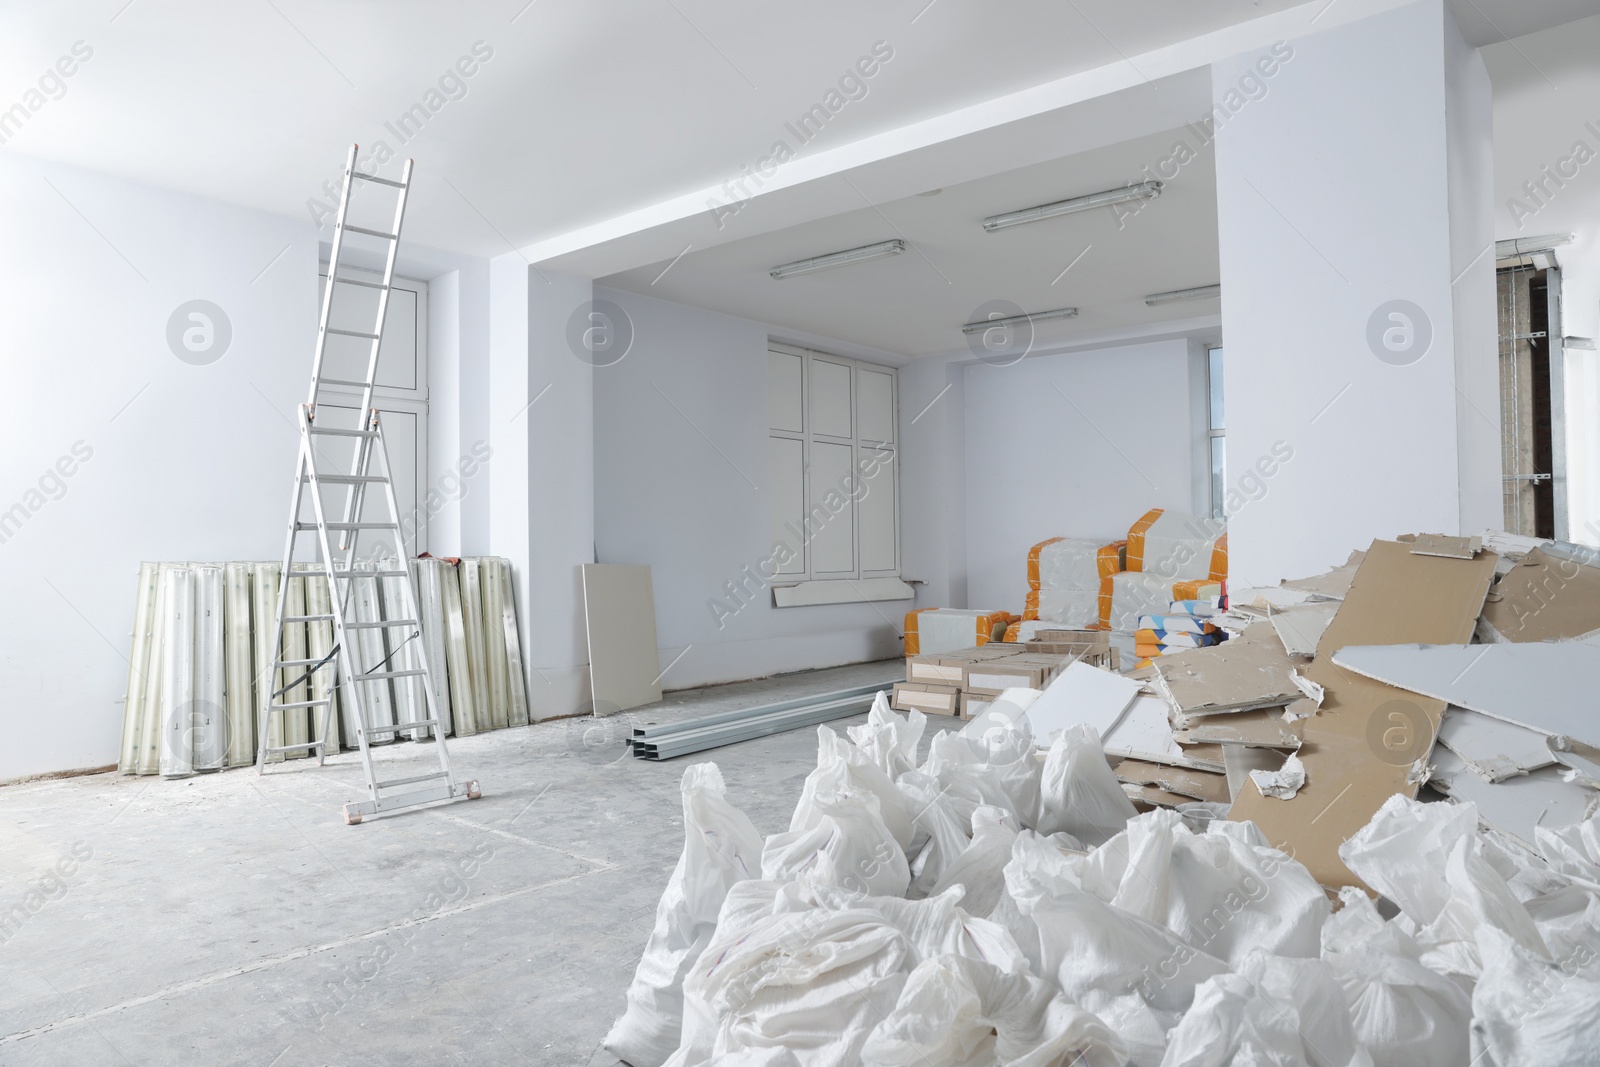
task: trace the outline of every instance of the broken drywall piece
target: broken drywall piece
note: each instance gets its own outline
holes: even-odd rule
[[[1262,796],[1283,800],[1292,799],[1306,782],[1306,776],[1304,764],[1296,754],[1291,754],[1277,771],[1253,770],[1248,773],[1250,779]]]
[[[1360,884],[1338,856],[1338,844],[1360,829],[1391,795],[1414,796],[1418,786],[1406,782],[1411,765],[1432,749],[1445,702],[1411,694],[1336,666],[1329,652],[1348,646],[1414,642],[1459,643],[1470,639],[1499,558],[1483,551],[1469,561],[1411,554],[1406,544],[1376,540],[1363,559],[1341,607],[1319,644],[1321,649],[1306,674],[1327,690],[1322,712],[1301,722],[1305,742],[1299,752],[1308,780],[1288,802],[1265,797],[1247,787],[1230,810],[1231,820],[1252,821],[1275,847],[1291,846],[1321,884],[1332,887]]]
[[[1600,742],[1600,726],[1592,712],[1594,694],[1600,691],[1600,648],[1577,641],[1478,645],[1347,645],[1333,655],[1334,664],[1361,675],[1550,735],[1564,735],[1589,743]]]
[[[1339,606],[1337,602],[1321,602],[1301,605],[1273,614],[1269,620],[1288,654],[1300,656],[1314,656],[1319,639],[1332,620]]]
[[[1282,589],[1308,593],[1320,598],[1342,601],[1348,593],[1357,570],[1367,555],[1361,551],[1353,551],[1346,563],[1324,574],[1302,579],[1284,581],[1281,585]]]
[[[1298,670],[1291,676],[1294,683],[1311,703],[1312,711],[1320,708],[1325,698],[1325,691],[1324,687],[1303,675]],[[1295,716],[1301,718],[1309,716],[1303,707],[1296,709]],[[1303,704],[1297,700],[1294,704]]]
[[[1187,729],[1205,716],[1249,711],[1258,708],[1282,706],[1301,696],[1301,689],[1295,684],[1293,667],[1269,621],[1250,626],[1243,635],[1207,650],[1203,655],[1180,657],[1170,663],[1156,662],[1155,688],[1171,707],[1174,727]]]
[[[1410,550],[1413,554],[1438,556],[1461,559],[1471,559],[1483,548],[1483,539],[1477,536],[1466,537],[1436,534],[1418,534],[1410,539]],[[1407,538],[1400,538],[1404,543]]]
[[[1135,699],[1121,719],[1103,739],[1102,745],[1107,757],[1130,759],[1214,771],[1222,769],[1221,752],[1210,749],[1202,751],[1182,749],[1175,743],[1165,700],[1144,692]]]
[[[1026,710],[1036,744],[1047,747],[1054,733],[1079,723],[1092,727],[1102,739],[1110,732],[1142,691],[1140,682],[1083,662],[1075,662],[1060,672],[1043,690]]]
[[[1123,760],[1113,771],[1120,782],[1150,786],[1191,799],[1226,803],[1230,801],[1227,778],[1222,774],[1135,760]]]
[[[1225,775],[1231,801],[1238,798],[1254,771],[1275,771],[1284,764],[1284,753],[1269,748],[1249,747],[1238,744],[1223,744],[1225,767]]]
[[[1485,782],[1450,751],[1440,746],[1433,754],[1434,770],[1430,780],[1433,786],[1454,799],[1474,804],[1483,822],[1523,844],[1531,850],[1537,851],[1536,826],[1559,831],[1591,817],[1600,801],[1600,793],[1574,782],[1565,781],[1561,769],[1546,768],[1493,784]]]
[[[1479,776],[1492,783],[1552,765],[1557,761],[1551,750],[1549,739],[1542,733],[1458,706],[1447,707],[1438,742],[1456,754]]]
[[[1551,544],[1530,550],[1524,558],[1493,585],[1482,613],[1480,631],[1484,641],[1520,643],[1571,640],[1600,629],[1600,567],[1586,565]]]
[[[1419,757],[1412,765],[1405,779],[1408,785],[1417,786],[1429,780],[1435,769],[1434,765],[1430,763],[1426,757]]]
[[[1552,739],[1553,758],[1566,768],[1563,774],[1564,780],[1578,783],[1600,791],[1600,753],[1586,745],[1577,744],[1563,737]]]
[[[1194,803],[1194,798],[1165,790],[1155,786],[1132,783],[1121,783],[1122,790],[1127,797],[1136,803],[1152,807],[1163,807],[1176,808],[1182,805]]]
[[[1303,700],[1282,709],[1268,709],[1210,717],[1187,729],[1174,731],[1174,740],[1181,745],[1214,744],[1286,749],[1297,749],[1302,743],[1303,732],[1298,722],[1290,721],[1289,716],[1299,702],[1307,705],[1307,716],[1316,710]]]

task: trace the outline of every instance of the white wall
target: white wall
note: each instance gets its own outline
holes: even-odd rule
[[[594,370],[594,537],[598,562],[652,565],[660,654],[667,689],[900,655],[900,625],[909,602],[774,609],[769,592],[749,583],[739,612],[719,620],[707,603],[715,597],[736,605],[727,587],[772,554],[766,493],[768,326],[618,290],[596,287],[596,297],[615,301],[631,319],[635,342],[624,360]],[[916,533],[902,529],[905,558],[913,558]],[[906,515],[915,507],[902,481],[902,500]],[[862,356],[859,351],[833,345],[840,354]],[[902,429],[909,399],[902,393]]]
[[[1204,485],[1197,484],[1194,451],[1205,447],[1204,413],[1193,401],[1204,388],[1203,372],[1197,380],[1189,341],[1179,339],[1057,355],[1033,356],[1007,368],[978,363],[965,367],[965,505],[968,605],[1021,613],[1026,592],[1026,560],[1029,547],[1056,535],[1111,541],[1126,537],[1129,526],[1152,506],[1204,514],[1208,507]]]
[[[1442,0],[1428,0],[1293,42],[1264,91],[1219,124],[1216,155],[1230,471],[1238,471],[1283,441],[1295,454],[1270,480],[1267,495],[1230,516],[1230,561],[1235,581],[1263,584],[1319,572],[1375,539],[1410,532],[1476,532],[1495,518],[1483,513],[1484,501],[1499,494],[1498,465],[1484,469],[1498,434],[1498,406],[1484,393],[1483,362],[1495,359],[1492,322],[1484,345],[1482,309],[1457,309],[1456,300],[1492,302],[1492,279],[1483,287],[1493,253],[1469,246],[1486,232],[1474,215],[1492,210],[1484,195],[1462,183],[1458,164],[1474,158],[1490,118],[1478,55],[1458,49]],[[1404,366],[1379,359],[1367,341],[1369,319],[1394,299],[1418,304],[1432,329],[1427,353]],[[1213,65],[1214,97],[1220,102],[1254,72],[1260,54]]]
[[[0,781],[28,774],[114,764],[118,753],[137,568],[139,561],[279,559],[297,444],[295,407],[303,400],[315,335],[317,300],[317,238],[311,224],[0,153],[0,198],[7,206],[0,252],[0,372],[9,402],[0,426],[0,512],[20,504],[28,513],[20,526],[0,532],[0,585],[7,607],[0,624]],[[223,357],[205,366],[183,362],[167,347],[167,319],[176,306],[197,297],[215,302],[231,321],[232,339]],[[57,481],[49,472],[65,457],[71,474]],[[74,445],[87,460],[72,464]]]

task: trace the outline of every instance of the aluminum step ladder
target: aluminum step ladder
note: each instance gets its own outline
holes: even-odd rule
[[[408,159],[399,180],[365,174],[356,168],[357,146],[352,146],[346,164],[324,291],[308,399],[299,409],[300,442],[278,592],[272,669],[261,682],[257,771],[264,774],[269,756],[311,755],[322,765],[334,721],[336,693],[346,702],[363,766],[369,798],[344,805],[345,822],[356,825],[366,816],[480,796],[477,781],[457,781],[451,769],[435,690],[421,639],[421,616],[379,415],[372,397],[413,163]],[[371,744],[408,735],[417,740],[432,734],[439,769],[426,774],[382,780],[373,766]],[[383,229],[353,224],[349,210],[356,182],[395,190],[392,223]],[[425,717],[405,722],[377,722],[377,686],[416,685],[424,695]],[[319,660],[290,654],[285,645],[286,624],[332,623],[334,648]],[[355,277],[348,272],[346,238],[355,233],[381,243],[385,254],[381,283]],[[294,615],[290,595],[291,578],[327,581],[330,612]],[[376,312],[370,328],[334,327],[336,307],[345,307],[353,291],[376,290]],[[326,371],[365,360],[365,376],[330,376]],[[314,699],[295,699],[295,690],[315,679],[322,682]],[[312,740],[289,740],[306,733],[306,716],[321,716]],[[311,539],[312,562],[296,559],[303,534]],[[379,604],[374,618],[370,607],[358,612],[357,601]],[[336,394],[360,391],[359,405]]]

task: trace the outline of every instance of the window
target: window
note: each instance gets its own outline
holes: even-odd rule
[[[386,312],[373,403],[379,410],[389,462],[394,472],[394,489],[409,554],[414,556],[428,550],[427,508],[419,505],[428,495],[428,443],[427,438],[428,382],[426,352],[427,282],[395,276]],[[370,331],[376,314],[377,290],[342,285],[335,301],[332,327]],[[366,376],[367,344],[330,345],[324,355],[324,376],[361,382]],[[326,393],[332,406],[341,407],[347,398],[352,409],[359,407],[360,391],[329,388]],[[382,274],[344,266],[341,275],[381,282]],[[323,264],[317,296],[319,311],[327,265]],[[310,352],[303,355],[309,372]]]
[[[778,554],[778,581],[835,580],[899,576],[896,375],[893,369],[773,343],[769,348],[769,484],[771,488],[771,531],[776,544],[790,549]]]
[[[1211,509],[1213,518],[1226,519],[1224,504],[1226,498],[1223,384],[1223,348],[1212,347],[1207,350],[1208,428]]]

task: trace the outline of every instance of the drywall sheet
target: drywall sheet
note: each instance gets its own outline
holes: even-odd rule
[[[1550,554],[1541,548],[1535,548],[1495,583],[1482,614],[1487,639],[1516,643],[1554,641],[1579,637],[1600,629],[1600,569]]]
[[[1298,656],[1314,656],[1320,636],[1331,622],[1338,607],[1337,602],[1322,602],[1294,607],[1272,615],[1270,621],[1286,652]]]
[[[1531,849],[1536,849],[1535,826],[1559,830],[1583,821],[1593,812],[1600,794],[1579,784],[1566,782],[1560,769],[1544,769],[1497,783],[1487,783],[1447,750],[1435,750],[1432,781],[1435,786],[1455,799],[1475,804],[1482,821],[1519,841]]]
[[[1142,690],[1138,682],[1088,664],[1076,662],[1061,671],[1026,711],[1036,743],[1047,746],[1055,732],[1080,723],[1091,726],[1104,739]]]
[[[1103,739],[1103,748],[1108,757],[1138,760],[1211,771],[1222,771],[1222,752],[1217,746],[1195,746],[1187,749],[1181,748],[1174,742],[1166,702],[1159,697],[1147,693],[1138,695],[1121,719]]]
[[[582,568],[593,702],[596,715],[610,714],[661,700],[660,673],[651,573],[648,565],[584,564]]]
[[[1227,778],[1221,774],[1136,760],[1124,760],[1113,771],[1120,782],[1156,787],[1169,793],[1182,794],[1185,798],[1226,803],[1230,800]]]
[[[1448,707],[1437,740],[1466,763],[1470,769],[1489,782],[1496,782],[1557,763],[1545,734],[1459,707]]]
[[[1352,672],[1547,734],[1567,736],[1589,743],[1600,743],[1600,720],[1594,713],[1596,694],[1600,692],[1600,647],[1580,642],[1432,646],[1416,645],[1369,646],[1351,645],[1338,650],[1332,658],[1335,665]]]
[[[1284,705],[1303,696],[1294,681],[1294,667],[1270,622],[1261,622],[1247,628],[1243,634],[1200,655],[1176,657],[1165,663],[1161,659],[1152,664],[1156,671],[1155,687],[1173,708],[1173,724],[1178,728],[1188,728],[1203,716]]]
[[[1342,600],[1346,596],[1356,572],[1365,557],[1365,552],[1355,551],[1345,563],[1324,574],[1303,579],[1289,580],[1281,583],[1282,588],[1300,591],[1335,600]]]
[[[1299,751],[1308,781],[1288,800],[1264,798],[1252,782],[1245,784],[1229,815],[1237,821],[1254,821],[1275,847],[1290,849],[1324,886],[1361,885],[1336,854],[1339,844],[1365,825],[1384,802],[1395,793],[1414,796],[1419,784],[1410,780],[1412,765],[1433,749],[1445,702],[1397,689],[1336,666],[1331,652],[1348,646],[1405,643],[1464,643],[1472,634],[1499,557],[1486,551],[1469,560],[1412,554],[1407,544],[1375,540],[1361,563],[1342,606],[1321,639],[1321,650],[1305,674],[1327,691],[1320,713],[1302,722],[1305,743]]]
[[[1450,558],[1470,559],[1483,547],[1482,537],[1465,537],[1436,534],[1418,534],[1410,540],[1411,552],[1415,554],[1444,556]]]
[[[1257,710],[1207,718],[1188,729],[1174,732],[1175,740],[1183,745],[1210,743],[1226,745],[1235,744],[1254,747],[1296,749],[1302,744],[1303,728],[1300,721],[1287,722],[1281,709],[1259,709]]]
[[[1124,793],[1131,801],[1151,807],[1166,807],[1175,808],[1181,805],[1195,802],[1194,798],[1167,791],[1157,787],[1132,783],[1120,783]]]

